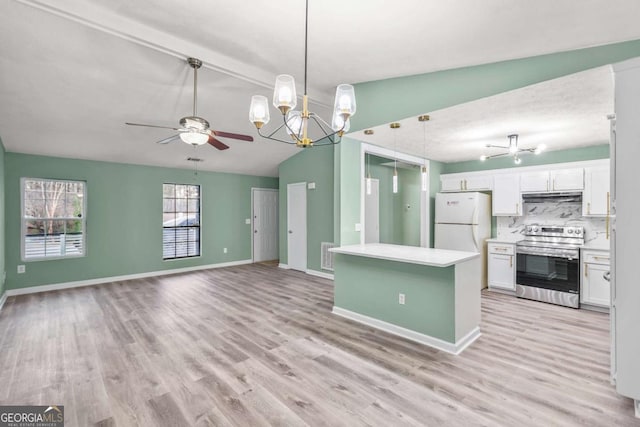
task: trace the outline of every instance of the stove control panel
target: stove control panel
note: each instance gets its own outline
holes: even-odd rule
[[[558,226],[536,225],[529,225],[525,227],[525,235],[530,236],[537,236],[560,237],[572,237],[583,238],[584,234],[584,227],[580,226]]]

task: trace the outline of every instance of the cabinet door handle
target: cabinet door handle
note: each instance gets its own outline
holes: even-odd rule
[[[589,216],[591,212],[590,211],[591,205],[589,201],[587,204],[587,213]]]
[[[597,256],[592,257],[597,260],[603,260],[610,261],[610,257],[605,257]]]
[[[463,190],[464,188],[463,184],[463,180],[460,180],[460,189]]]
[[[588,265],[586,262],[584,265],[584,276],[587,277],[588,277]]]
[[[546,184],[546,191],[549,191],[549,179],[547,179]]]
[[[514,267],[513,266],[513,256],[510,256],[510,268]]]
[[[519,214],[519,203],[516,203],[516,214]]]
[[[465,178],[464,183],[464,188],[465,190],[469,189],[467,187],[467,181]]]

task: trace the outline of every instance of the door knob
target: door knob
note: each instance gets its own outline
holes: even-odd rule
[[[294,232],[292,230],[288,230],[288,233],[291,234]]]
[[[257,233],[258,231],[259,230],[254,230],[254,233]]]

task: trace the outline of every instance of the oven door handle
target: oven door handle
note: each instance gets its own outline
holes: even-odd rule
[[[522,250],[523,249],[516,249],[516,254],[532,255],[537,256],[547,257],[554,258],[561,258],[571,260],[578,260],[579,258],[579,254],[572,255],[564,254],[559,254],[555,253],[551,254],[542,252]]]

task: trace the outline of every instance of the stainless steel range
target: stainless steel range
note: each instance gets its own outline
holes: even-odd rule
[[[516,244],[517,265],[516,282],[516,293],[518,297],[541,301],[575,308],[579,308],[580,278],[579,274],[580,258],[580,248],[584,243],[584,228],[579,226],[552,226],[530,225],[525,228],[525,239]]]

